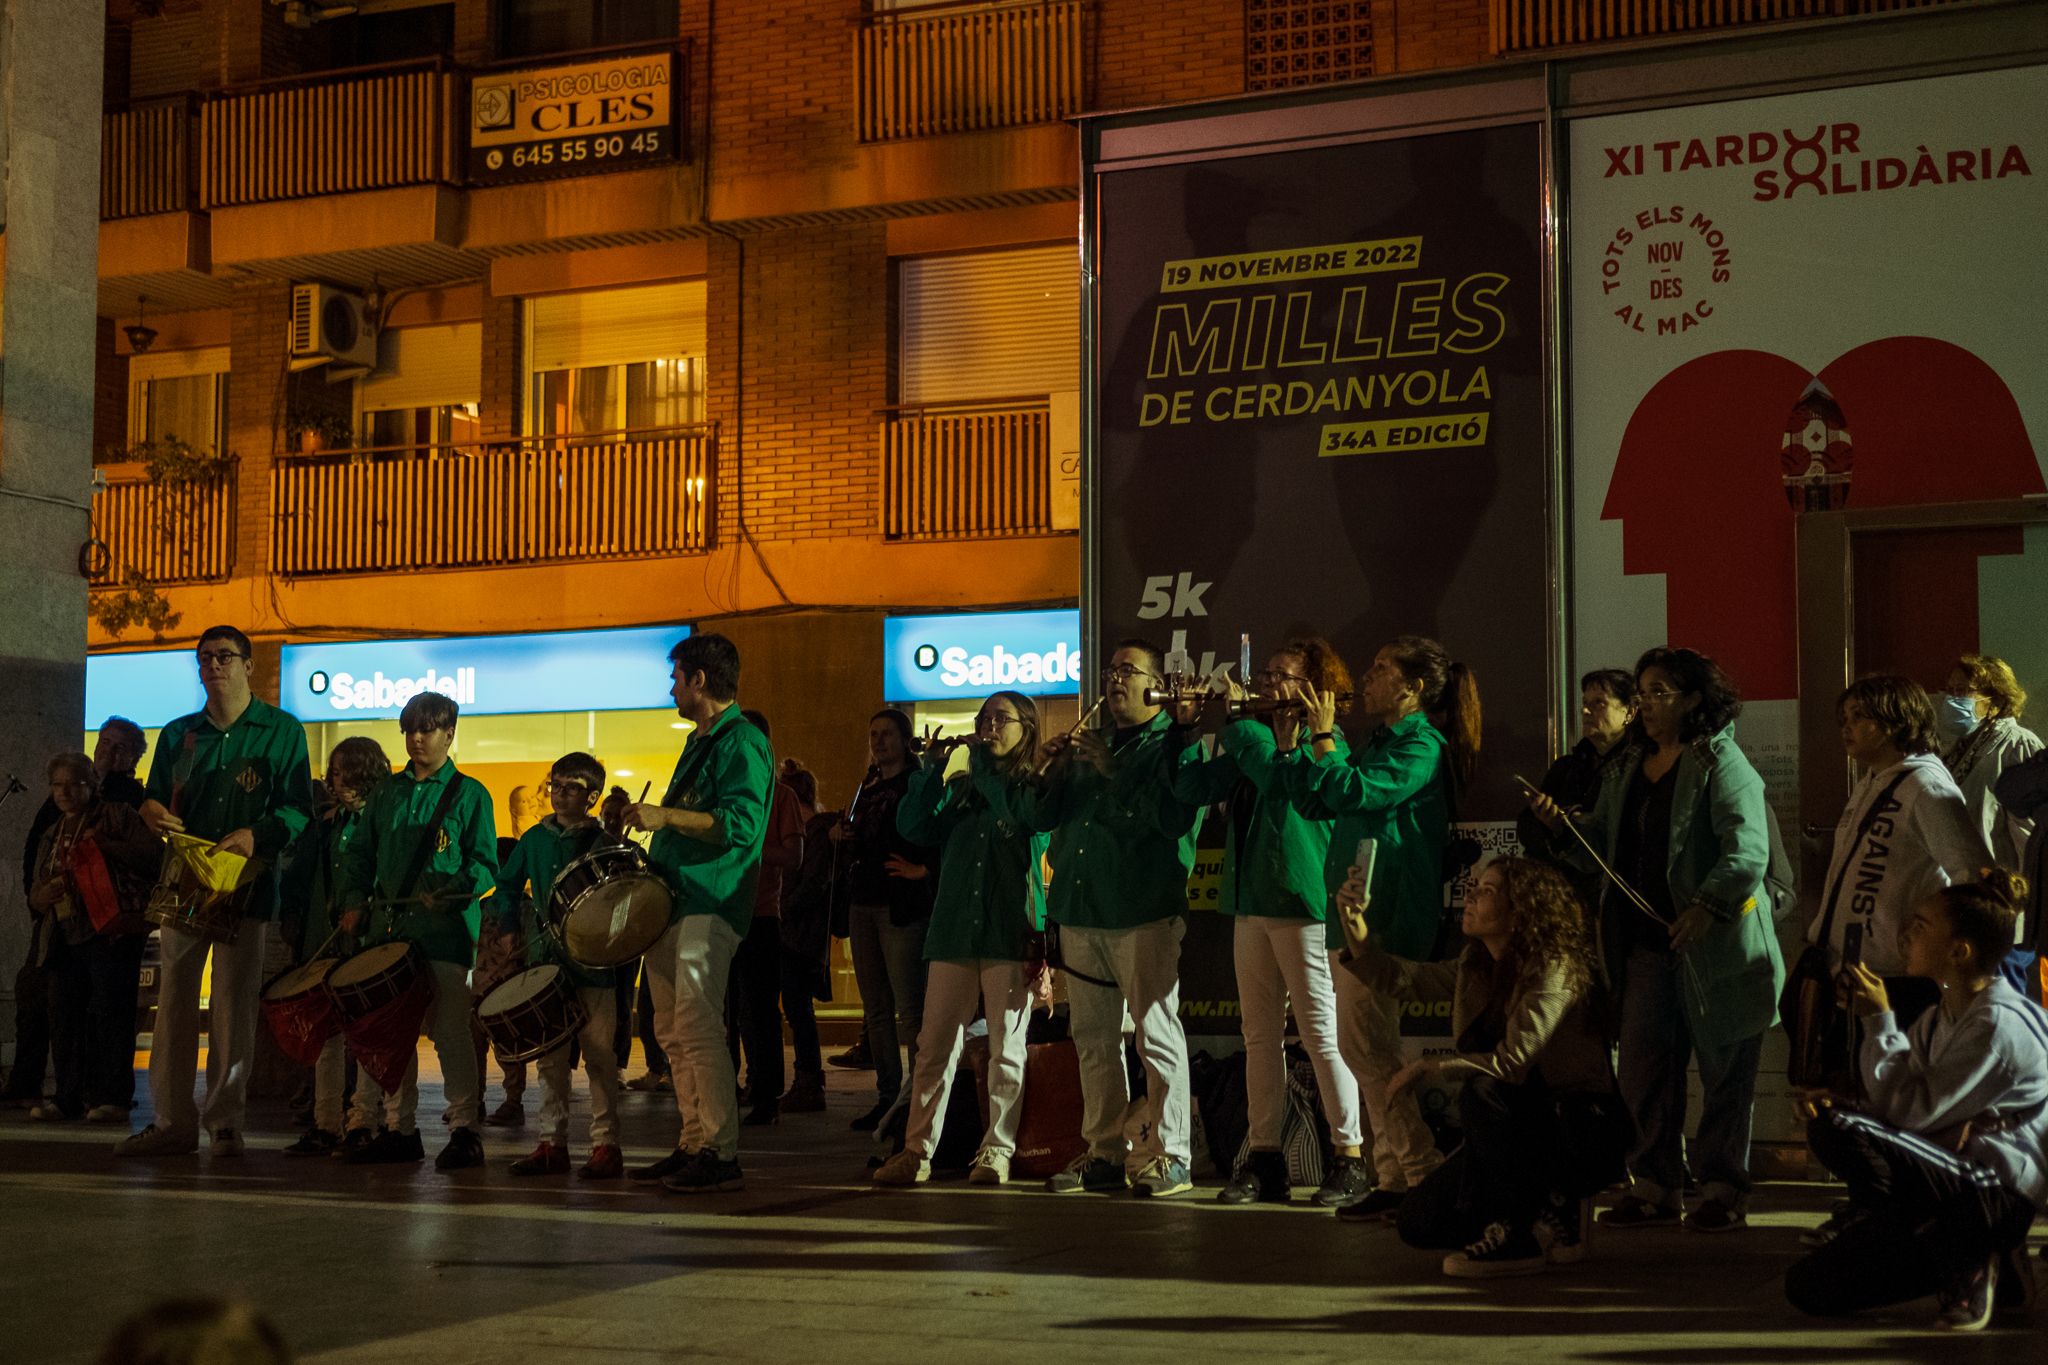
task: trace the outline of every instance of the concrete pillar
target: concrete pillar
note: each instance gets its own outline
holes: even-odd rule
[[[0,1018],[0,1036],[13,1041],[13,979],[26,947],[26,912],[16,863],[30,815],[46,793],[44,767],[51,753],[78,748],[82,729],[87,589],[76,560],[88,533],[94,409],[98,210],[98,175],[78,171],[99,166],[104,14],[99,5],[0,0],[0,223],[4,223],[4,261],[0,261],[0,603],[0,783],[17,774],[29,790],[0,809]]]

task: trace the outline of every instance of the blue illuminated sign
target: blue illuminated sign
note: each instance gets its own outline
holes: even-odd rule
[[[997,690],[1012,690],[1033,696],[1076,696],[1082,675],[1079,610],[1065,610],[897,617],[884,621],[884,695],[888,700],[908,702],[982,698]]]
[[[158,728],[176,718],[198,711],[205,704],[195,651],[191,647],[158,651],[89,655],[86,662],[85,729],[97,730],[109,716],[123,716],[146,728]]]
[[[284,709],[306,722],[397,717],[411,696],[423,691],[440,691],[457,701],[464,715],[658,709],[671,706],[668,652],[690,629],[672,625],[611,630],[298,645],[283,648],[280,690]]]

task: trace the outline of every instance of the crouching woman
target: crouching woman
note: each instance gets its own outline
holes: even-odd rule
[[[1414,962],[1385,953],[1367,934],[1363,913],[1365,890],[1355,867],[1336,898],[1351,945],[1341,963],[1374,990],[1419,1003],[1450,1001],[1454,1052],[1410,1062],[1389,1083],[1394,1093],[1436,1073],[1462,1081],[1459,1109],[1464,1145],[1406,1197],[1395,1218],[1402,1240],[1420,1249],[1449,1251],[1443,1271],[1461,1279],[1529,1274],[1585,1257],[1587,1197],[1618,1176],[1628,1137],[1594,1000],[1594,954],[1583,908],[1561,872],[1529,858],[1504,857],[1489,863],[1467,894],[1462,926],[1469,943],[1457,958],[1441,963]]]

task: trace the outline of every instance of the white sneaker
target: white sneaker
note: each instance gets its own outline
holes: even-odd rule
[[[985,1151],[977,1153],[969,1173],[969,1183],[974,1185],[997,1186],[1007,1182],[1010,1169],[1010,1156]]]
[[[55,1103],[44,1102],[29,1110],[28,1117],[31,1121],[46,1122],[60,1122],[66,1120],[66,1116]]]
[[[213,1133],[210,1148],[210,1156],[217,1158],[243,1156],[245,1149],[245,1143],[238,1131],[230,1129],[221,1129]]]
[[[118,1144],[114,1151],[119,1156],[168,1156],[192,1154],[198,1149],[197,1133],[178,1133],[151,1124]]]
[[[926,1182],[930,1175],[930,1162],[907,1148],[891,1157],[871,1173],[871,1181],[877,1185],[906,1186]]]
[[[113,1105],[99,1105],[90,1109],[85,1116],[87,1122],[96,1123],[125,1122],[130,1111],[125,1107]]]

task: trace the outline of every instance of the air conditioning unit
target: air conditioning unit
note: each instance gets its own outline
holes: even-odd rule
[[[374,317],[362,297],[321,284],[294,284],[290,334],[290,356],[295,370],[323,363],[362,369],[374,368],[377,358],[377,331]]]

